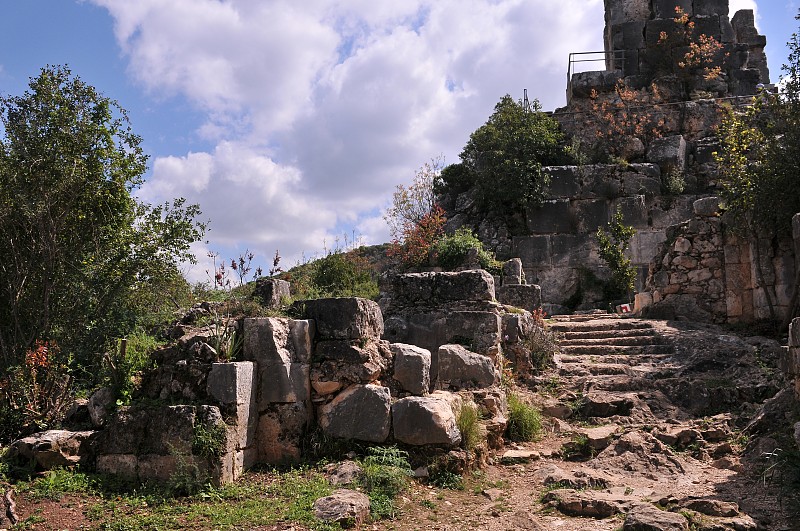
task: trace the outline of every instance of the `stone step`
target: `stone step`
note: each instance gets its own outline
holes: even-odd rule
[[[614,355],[639,355],[662,354],[672,354],[674,350],[673,346],[668,344],[660,345],[628,345],[624,346],[618,345],[588,345],[560,346],[561,353],[565,355],[593,355],[597,356]]]
[[[563,347],[568,346],[583,346],[606,345],[610,346],[659,345],[667,344],[666,340],[658,336],[636,336],[620,335],[615,337],[597,338],[570,338],[559,341],[559,345]]]
[[[613,338],[621,336],[626,337],[658,337],[657,332],[651,328],[644,328],[640,329],[618,330],[573,331],[562,332],[563,340],[586,339],[600,339]]]
[[[558,359],[563,364],[581,363],[585,364],[596,363],[623,364],[631,366],[646,364],[651,365],[659,365],[672,358],[672,354],[637,354],[604,355],[600,357],[593,355],[577,355],[561,354]]]
[[[649,329],[654,328],[652,324],[646,321],[638,320],[620,320],[596,320],[583,323],[567,323],[559,322],[549,324],[548,328],[552,331],[557,332],[581,332],[600,331],[623,330],[634,330]]]

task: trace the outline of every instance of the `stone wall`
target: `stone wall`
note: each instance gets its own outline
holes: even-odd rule
[[[692,219],[669,228],[666,233],[667,238],[651,264],[645,290],[636,297],[636,309],[646,316],[671,319],[682,318],[706,322],[728,323],[749,322],[771,318],[770,301],[777,319],[783,319],[789,311],[795,279],[795,246],[788,240],[762,238],[750,240],[738,234],[727,225],[719,210],[719,200],[715,197],[708,197],[694,202]]]

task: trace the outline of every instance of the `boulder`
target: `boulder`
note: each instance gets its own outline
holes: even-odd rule
[[[502,285],[506,286],[511,285],[525,285],[525,275],[523,269],[522,260],[519,258],[513,258],[503,263],[502,268]]]
[[[671,171],[683,172],[686,168],[687,154],[687,143],[682,135],[676,135],[656,139],[651,142],[647,155],[648,161],[659,165],[662,169],[662,175]]]
[[[109,413],[115,404],[115,400],[114,391],[108,387],[103,387],[94,392],[90,397],[88,403],[88,409],[92,425],[95,427],[101,427],[106,423]]]
[[[364,338],[378,338],[382,335],[384,327],[382,314],[377,303],[367,299],[353,297],[351,298],[330,298],[310,300],[296,302],[293,306],[303,314],[306,319],[314,320],[318,340],[352,340]]]
[[[78,464],[88,464],[94,452],[93,444],[97,431],[81,431],[75,432],[64,430],[47,430],[13,442],[10,446],[10,457],[18,457],[34,462],[40,467],[47,470],[59,467],[72,467]]]
[[[461,345],[450,344],[439,347],[438,352],[438,387],[444,389],[450,387],[458,389],[467,388],[484,388],[492,386],[497,382],[499,375],[491,359],[485,356],[471,352]]]
[[[390,416],[390,402],[391,398],[389,388],[369,384],[367,385],[354,385],[344,390],[329,403],[319,407],[318,412],[319,424],[325,434],[334,437],[379,443],[384,442],[388,437],[391,423]]]
[[[661,510],[650,504],[638,504],[629,511],[625,519],[623,526],[623,531],[689,531],[689,524],[685,517],[678,513],[674,513]]]
[[[332,523],[337,523],[344,527],[360,526],[369,516],[370,506],[370,499],[364,494],[356,491],[345,489],[338,489],[328,496],[316,500],[313,505],[314,513],[317,518],[325,522]]]
[[[396,343],[390,345],[391,351],[394,357],[394,370],[393,377],[401,386],[405,390],[416,395],[422,395],[428,393],[430,386],[431,353],[425,349],[411,345]]]
[[[290,283],[286,281],[277,279],[257,279],[252,297],[261,299],[263,305],[268,308],[277,308],[281,306],[282,301],[288,300],[291,296],[290,291]]]
[[[719,212],[720,208],[719,204],[720,202],[718,197],[707,197],[696,200],[693,204],[693,210],[696,216],[707,217],[716,216]]]
[[[571,516],[599,518],[605,518],[623,512],[623,501],[608,492],[588,490],[584,491],[576,491],[572,489],[558,489],[545,494],[542,499],[543,503],[556,507],[561,513]]]
[[[455,414],[451,405],[445,398],[430,396],[428,397],[409,397],[398,400],[392,407],[393,426],[395,439],[403,443],[413,445],[440,445],[457,446],[461,441],[461,435],[457,426]]]

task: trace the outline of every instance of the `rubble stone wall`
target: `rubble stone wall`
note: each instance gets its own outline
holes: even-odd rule
[[[651,264],[645,290],[637,295],[636,309],[651,317],[690,319],[705,322],[727,323],[750,322],[771,317],[770,302],[776,319],[784,318],[790,307],[795,278],[795,244],[787,240],[761,238],[750,240],[732,230],[720,214],[718,197],[709,197],[694,202],[692,219],[667,229],[667,238]]]

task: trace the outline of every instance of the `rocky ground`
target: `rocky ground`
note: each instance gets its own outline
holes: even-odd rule
[[[741,338],[715,327],[658,321],[582,317],[558,319],[550,327],[562,336],[562,348],[554,370],[534,381],[532,398],[540,403],[548,417],[548,434],[540,441],[512,448],[488,467],[468,478],[466,490],[445,492],[418,486],[404,498],[405,509],[400,519],[376,526],[381,529],[421,529],[454,530],[480,528],[489,530],[526,529],[593,530],[637,529],[776,530],[800,529],[800,516],[776,480],[764,475],[772,455],[779,453],[783,441],[757,436],[788,411],[779,398],[771,413],[750,424],[761,402],[778,393],[783,384],[776,366],[781,349],[777,342],[757,337]]]
[[[561,349],[553,369],[526,382],[517,390],[543,409],[546,434],[536,442],[510,446],[489,459],[488,465],[466,475],[463,490],[440,489],[414,481],[398,502],[401,513],[396,519],[367,524],[366,528],[406,530],[520,529],[595,530],[787,530],[800,529],[798,506],[782,487],[776,470],[769,468],[784,449],[795,443],[775,435],[776,428],[797,420],[798,412],[790,399],[777,366],[783,349],[777,342],[759,337],[741,337],[712,326],[600,316],[556,318],[548,326],[561,337]],[[58,501],[20,497],[17,505],[22,518],[38,514],[32,529],[95,528],[96,522],[86,516],[93,501],[71,495]],[[274,527],[251,527],[255,529],[306,529],[292,522]]]

